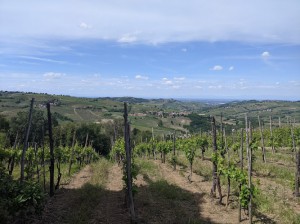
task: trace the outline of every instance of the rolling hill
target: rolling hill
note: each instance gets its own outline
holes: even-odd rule
[[[131,122],[133,128],[137,128],[141,130],[150,130],[154,128],[156,132],[163,133],[168,133],[174,129],[179,131],[186,132],[193,116],[187,116],[192,113],[207,117],[214,114],[219,122],[221,113],[223,114],[223,121],[229,125],[242,125],[244,118],[246,112],[253,121],[254,126],[257,122],[257,115],[260,115],[264,123],[268,123],[271,115],[275,125],[291,122],[295,120],[298,125],[300,118],[300,101],[257,101],[253,100],[247,101],[235,101],[224,103],[217,103],[214,101],[205,100],[201,101],[166,99],[146,99],[130,97],[116,97],[86,98],[57,95],[30,93],[16,92],[0,91],[0,114],[9,119],[15,116],[20,111],[28,110],[31,98],[35,98],[35,108],[41,110],[46,110],[46,103],[51,101],[52,107],[52,112],[55,113],[60,122],[91,122],[100,123],[112,119],[123,119],[123,102],[128,102],[129,106],[129,115]]]

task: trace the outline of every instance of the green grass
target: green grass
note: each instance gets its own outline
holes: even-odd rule
[[[264,191],[259,191],[259,193],[255,199],[254,202],[256,208],[255,210],[257,214],[258,217],[260,213],[261,214],[276,214],[275,219],[282,223],[291,224],[289,223],[295,224],[299,223],[300,219],[300,215],[295,213],[295,212],[292,208],[288,202],[279,195],[276,188],[274,189],[270,188],[268,192]]]
[[[98,162],[91,164],[91,167],[93,175],[92,176],[90,182],[91,184],[99,186],[105,186],[106,182],[108,178],[109,169],[112,165],[112,163],[106,159],[105,158],[101,158]]]
[[[164,180],[158,180],[158,181],[150,183],[149,188],[151,192],[158,194],[159,197],[162,197],[171,200],[191,200],[192,198],[191,194],[184,191],[179,187],[175,185],[169,184]]]
[[[72,209],[71,209],[69,214],[65,217],[64,223],[73,223],[84,224],[90,222],[92,217],[94,213],[94,210],[101,201],[101,197],[105,194],[105,192],[102,186],[98,185],[93,185],[89,183],[85,184],[81,189],[76,190],[76,194],[74,197],[74,201],[72,204]]]
[[[158,168],[156,164],[152,163],[154,162],[150,160],[141,159],[139,158],[135,158],[135,164],[137,165],[138,169],[138,173],[144,176],[145,179],[149,179],[149,177],[150,177],[155,180],[161,179],[161,175]]]

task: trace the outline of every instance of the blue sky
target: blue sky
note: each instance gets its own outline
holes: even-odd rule
[[[42,92],[80,96],[98,97],[103,96],[131,96],[153,98],[203,98],[300,100],[300,0],[266,0],[262,1],[216,0],[207,1],[201,0],[174,1],[151,0],[113,0],[109,1],[79,0],[44,1],[32,0],[25,1],[1,0],[0,5],[0,90]]]

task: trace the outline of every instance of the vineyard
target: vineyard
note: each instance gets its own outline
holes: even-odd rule
[[[1,117],[0,168],[0,221],[6,223],[225,223],[300,223],[300,128],[292,117],[285,123],[277,121],[271,116],[267,117],[245,113],[240,117],[238,126],[229,125],[227,115],[201,116],[200,129],[187,130],[157,131],[154,126],[151,132],[130,127],[135,118],[128,116],[128,108],[134,110],[133,106],[125,104],[122,110],[124,122],[118,118],[107,123],[89,123],[82,121],[78,123],[70,122],[58,122],[59,118],[50,112],[54,102],[46,104],[47,111],[35,107],[33,98],[28,111],[19,111],[11,120]]]

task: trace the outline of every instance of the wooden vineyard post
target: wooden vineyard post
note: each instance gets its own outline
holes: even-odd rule
[[[71,170],[73,159],[74,150],[75,144],[76,130],[75,128],[73,135],[72,146],[70,158],[69,165],[68,175],[70,176],[71,172]]]
[[[24,179],[25,160],[25,157],[26,151],[28,147],[28,140],[30,132],[31,125],[32,121],[32,114],[33,110],[34,98],[32,98],[30,106],[29,117],[27,127],[26,134],[24,140],[24,144],[22,152],[21,163],[21,169],[20,178],[20,182],[23,183]]]
[[[270,116],[270,133],[271,141],[272,153],[275,153],[274,141],[273,136],[272,121],[272,116]]]
[[[221,191],[220,180],[217,169],[217,162],[215,161],[213,161],[213,183],[210,195],[213,196],[214,196],[216,192],[216,188],[218,189],[219,197],[220,197],[219,202],[221,205],[222,201],[222,195]],[[215,119],[212,115],[211,121],[212,127],[212,135],[213,149],[213,153],[216,154],[217,154],[217,141],[216,130]]]
[[[86,149],[88,147],[88,143],[89,135],[87,132],[85,143],[84,149]],[[82,163],[84,163],[85,159],[88,160],[88,158],[83,157],[82,160],[83,160]],[[86,161],[86,163],[87,163],[87,162]]]
[[[266,163],[266,155],[264,143],[264,139],[262,126],[261,124],[259,114],[258,117],[259,127],[260,131],[261,139],[262,154],[263,162]]]
[[[51,198],[54,194],[54,152],[53,143],[52,126],[52,122],[50,108],[50,104],[48,101],[47,106],[48,124],[49,137],[50,151],[50,191],[49,193]]]
[[[248,165],[248,185],[249,189],[251,189],[252,184],[251,180],[252,172],[252,150],[249,146],[249,127],[247,127],[248,122],[247,115],[246,113],[245,117],[246,131],[246,145],[247,149]],[[250,190],[249,201],[248,205],[249,221],[250,224],[252,223],[252,195],[251,190]]]
[[[173,138],[173,162],[174,164],[173,169],[176,170],[176,131],[174,131]]]
[[[223,130],[224,134],[224,148],[227,153],[228,163],[228,168],[230,168],[230,155],[229,148],[227,146],[227,142],[225,129]],[[227,191],[226,204],[226,208],[228,207],[230,194],[230,190],[231,184],[230,179],[230,175],[227,175]]]
[[[280,128],[281,126],[281,118],[279,116],[278,125]]]
[[[156,152],[154,144],[154,131],[152,126],[152,151],[154,160],[156,160]]]
[[[124,103],[124,139],[125,143],[126,161],[126,184],[127,188],[126,197],[128,202],[131,218],[131,222],[134,223],[136,222],[135,212],[134,205],[132,187],[132,183],[131,164],[131,156],[130,137],[130,127],[128,122],[128,118],[127,103]]]
[[[241,140],[240,155],[240,160],[241,172],[243,172],[243,129],[241,129]],[[239,220],[240,223],[242,219],[241,218],[241,212],[242,208],[240,200],[239,201],[239,212],[238,214]],[[241,191],[241,184],[239,184],[239,195]]]
[[[249,133],[248,131],[249,137],[249,142],[252,142],[252,138],[253,130],[252,129],[251,122],[250,119],[248,123]]]
[[[293,150],[295,153],[296,164],[295,181],[295,197],[299,197],[300,196],[299,189],[300,172],[300,152],[299,148],[297,151],[296,147],[294,133],[294,127],[292,124],[291,130],[292,142],[293,146]]]
[[[221,112],[220,130],[221,140],[221,144],[220,148],[222,156],[225,154],[224,149],[224,140],[223,133],[224,135],[223,130],[223,113]]]
[[[40,173],[39,166],[37,165],[39,165],[37,161],[36,163],[36,172],[38,179],[37,183],[38,182],[39,184],[40,180]],[[37,142],[36,144],[35,142],[34,147],[35,160],[37,160],[37,149],[38,151],[37,146]]]
[[[13,172],[14,168],[15,158],[15,156],[14,153],[9,167],[9,175],[11,176]],[[13,147],[13,151],[15,151],[17,146],[18,137],[18,133],[20,132],[17,132]]]
[[[41,165],[43,169],[43,187],[45,193],[46,191],[46,178],[45,163],[45,151],[44,140],[45,136],[44,125],[42,128],[42,154]]]

